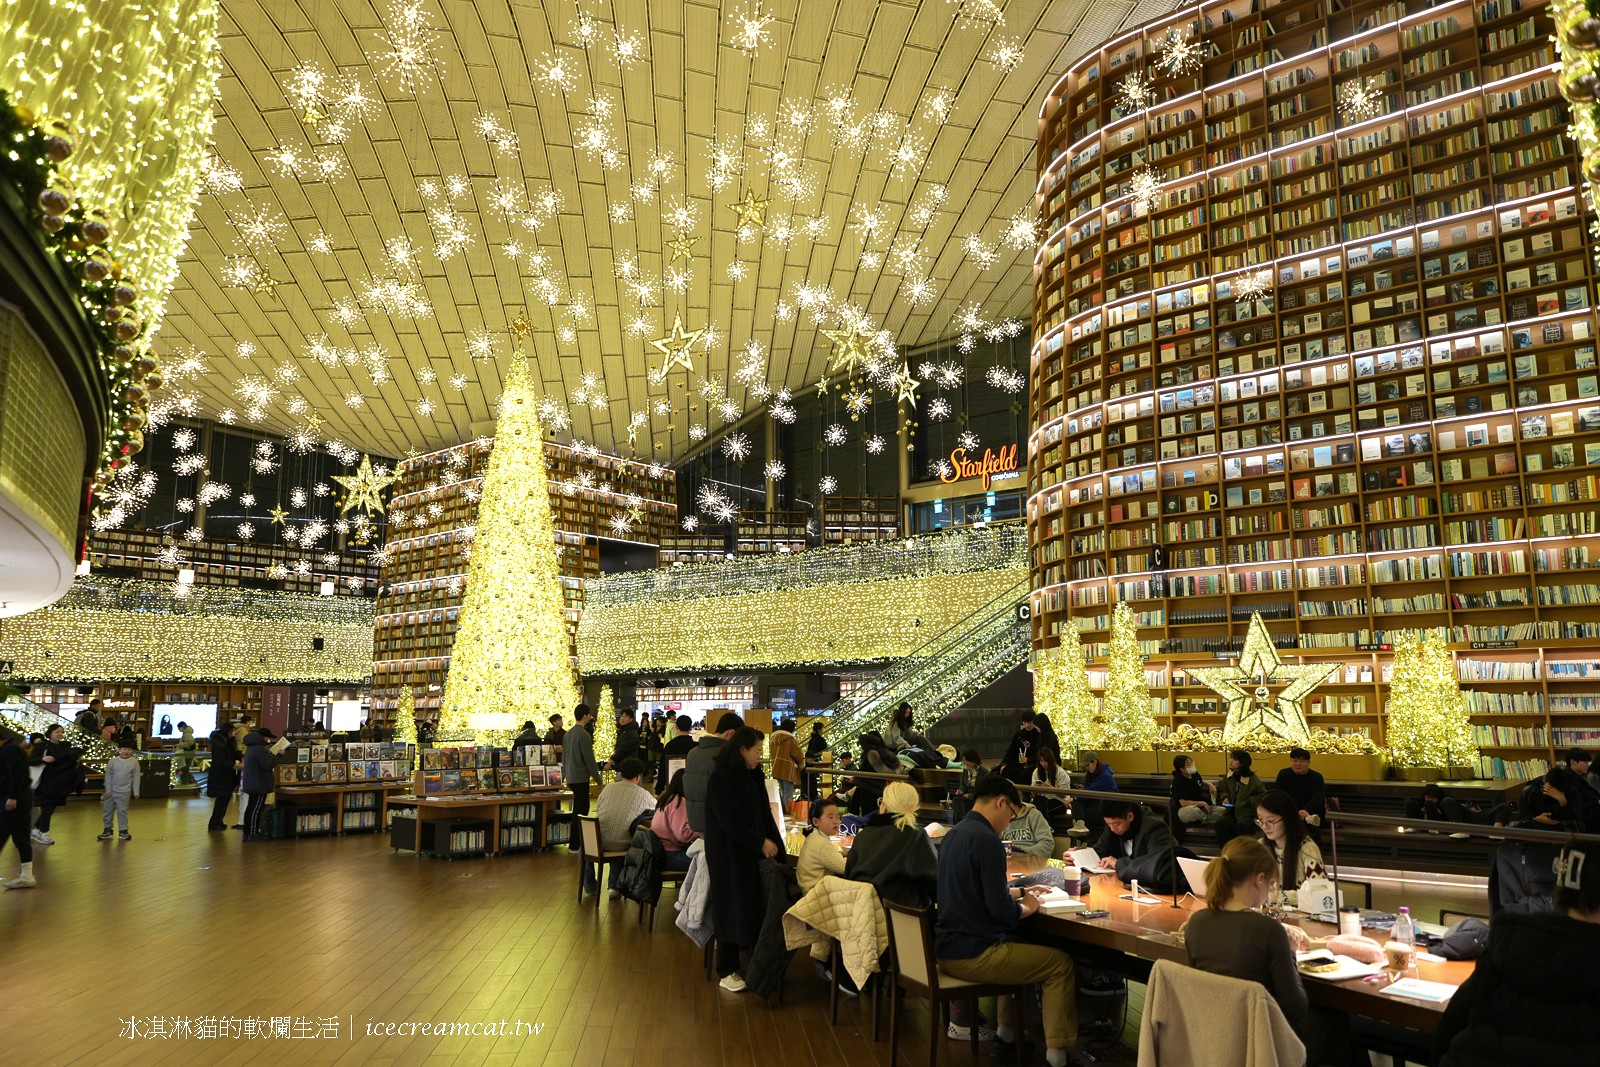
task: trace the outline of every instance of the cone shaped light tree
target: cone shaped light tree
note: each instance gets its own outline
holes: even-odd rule
[[[1069,622],[1063,629],[1058,647],[1040,650],[1035,671],[1034,710],[1046,715],[1056,735],[1061,751],[1056,754],[1061,763],[1075,763],[1079,752],[1095,748],[1101,744],[1101,726],[1095,719],[1095,703],[1088,676],[1081,638],[1075,626]]]
[[[410,746],[416,746],[418,742],[414,696],[411,685],[407,682],[401,685],[395,723],[393,723],[395,740]]]
[[[1114,614],[1108,658],[1108,674],[1101,708],[1105,748],[1122,751],[1133,751],[1151,749],[1160,732],[1151,712],[1151,700],[1133,612],[1126,603],[1117,603]]]
[[[1399,768],[1477,766],[1480,754],[1456,674],[1455,661],[1438,632],[1404,631],[1395,642],[1394,661],[1385,711],[1385,736],[1392,763]]]
[[[601,687],[596,714],[593,738],[593,749],[596,762],[602,765],[614,755],[617,744],[617,716],[612,688],[608,683]],[[616,780],[615,767],[602,774],[602,783],[606,784]]]
[[[535,410],[536,399],[524,357],[519,353],[513,360],[501,398],[495,441],[483,483],[475,542],[440,714],[440,731],[473,730],[473,716],[485,713],[508,714],[513,722],[570,713],[576,699],[545,464],[542,427]]]

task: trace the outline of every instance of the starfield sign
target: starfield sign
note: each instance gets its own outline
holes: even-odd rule
[[[980,459],[971,458],[967,449],[963,447],[956,447],[950,454],[951,470],[941,476],[940,481],[948,485],[963,480],[981,477],[985,491],[989,490],[993,481],[1012,478],[1018,475],[1017,455],[1018,445],[1012,444],[998,449],[985,448]]]

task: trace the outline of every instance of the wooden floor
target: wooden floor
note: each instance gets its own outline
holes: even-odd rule
[[[575,906],[576,861],[562,851],[489,860],[441,861],[393,853],[377,834],[244,845],[239,832],[207,833],[209,800],[137,801],[131,814],[131,842],[100,841],[98,801],[75,801],[54,818],[55,846],[34,848],[38,888],[0,893],[0,1061],[30,1067],[299,1063],[557,1064],[590,1067],[709,1067],[781,1062],[786,1067],[888,1064],[888,1042],[872,1043],[868,1008],[844,1007],[838,1027],[828,1023],[826,988],[797,953],[781,1006],[722,991],[705,979],[699,950],[671,924],[670,896],[652,936],[636,925],[637,907],[624,901]],[[126,1036],[126,1021],[160,1015],[198,1026],[201,1017],[336,1019],[337,1039],[170,1039]],[[542,1024],[536,1037],[364,1036],[368,1023],[492,1022]],[[926,1016],[920,1001],[907,1001],[910,1022],[901,1047],[902,1063],[927,1063]],[[965,1043],[943,1041],[941,1064],[971,1067]],[[0,856],[0,877],[14,877],[18,859],[9,847]]]
[[[838,1027],[828,1023],[826,990],[804,953],[795,954],[782,1005],[721,991],[704,977],[699,950],[673,926],[669,895],[652,936],[636,924],[637,907],[624,901],[575,904],[576,861],[560,850],[546,854],[448,862],[393,853],[379,834],[244,845],[239,832],[207,833],[210,802],[197,797],[135,803],[129,842],[99,842],[99,802],[85,798],[56,813],[53,847],[35,847],[37,889],[0,892],[0,1062],[29,1067],[233,1064],[558,1064],[576,1067],[730,1067],[780,1062],[786,1067],[889,1064],[887,1042],[873,1043],[866,1003],[844,1001]],[[154,1016],[200,1028],[204,1018],[236,1020],[333,1020],[334,1039],[147,1037]],[[498,1023],[541,1027],[536,1036],[367,1036],[369,1023]],[[901,1064],[927,1064],[927,1015],[921,1000],[907,999]],[[941,1064],[975,1067],[965,1043],[941,1040]],[[1124,1039],[1136,1034],[1141,989],[1134,988]],[[0,877],[13,877],[18,859],[8,847],[0,857]],[[1410,892],[1385,885],[1376,894],[1380,908]],[[1431,920],[1442,899],[1418,910]]]

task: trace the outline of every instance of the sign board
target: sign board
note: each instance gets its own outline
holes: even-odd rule
[[[1512,649],[1520,647],[1520,642],[1513,640],[1507,640],[1503,641],[1475,641],[1470,643],[1470,649]]]
[[[1020,622],[1025,622],[1031,620],[1031,603],[1027,601],[1023,601],[1016,606],[1016,619]]]
[[[985,448],[980,459],[971,457],[968,450],[963,447],[954,448],[949,455],[950,469],[939,478],[942,483],[950,484],[969,479],[982,478],[984,491],[989,490],[993,481],[1015,478],[1020,474],[1017,461],[1018,445],[1012,444],[999,449]]]

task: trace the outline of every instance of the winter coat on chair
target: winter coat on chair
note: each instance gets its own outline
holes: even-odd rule
[[[762,859],[758,868],[764,891],[765,909],[759,933],[745,970],[745,979],[748,990],[763,998],[776,994],[793,952],[787,944],[783,926],[783,915],[802,897],[795,872],[786,862]]]
[[[274,757],[268,742],[257,731],[253,731],[244,738],[245,748],[242,771],[242,791],[247,794],[256,793],[263,794],[272,792],[274,787],[273,776]]]
[[[34,789],[34,805],[66,806],[70,793],[77,791],[81,776],[78,750],[66,743],[45,741],[35,749],[32,762],[43,767],[42,775]],[[47,754],[55,757],[53,762],[45,763],[42,757]]]
[[[782,854],[783,840],[773,820],[761,771],[726,767],[718,764],[707,779],[704,837],[707,867],[709,871],[712,920],[717,940],[725,944],[755,946],[762,927],[765,900],[760,875],[763,841],[771,839]]]
[[[230,727],[223,726],[210,734],[211,759],[207,775],[206,795],[214,798],[231,795],[237,791],[239,783],[238,770],[241,754]]]

